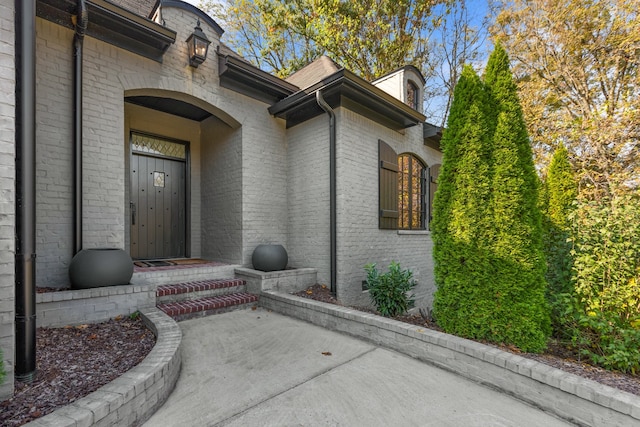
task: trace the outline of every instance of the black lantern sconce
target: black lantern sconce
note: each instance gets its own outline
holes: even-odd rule
[[[196,68],[206,60],[207,53],[210,42],[200,27],[200,21],[199,18],[192,34],[186,40],[188,48],[189,62],[190,65]]]

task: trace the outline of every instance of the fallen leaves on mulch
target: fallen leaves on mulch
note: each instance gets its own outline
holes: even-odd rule
[[[570,348],[555,340],[551,340],[545,353],[538,354],[524,353],[512,346],[500,345],[484,342],[482,343],[540,362],[573,374],[640,396],[640,376],[635,376],[615,371],[610,371],[591,365],[580,359],[579,354],[576,349]],[[326,285],[316,284],[305,290],[294,293],[294,295],[319,301],[338,305],[342,305],[331,293]],[[441,328],[434,322],[420,315],[405,314],[394,318],[396,320],[434,330],[442,332]],[[373,309],[362,307],[349,307],[354,309],[377,314]]]
[[[19,426],[45,415],[80,398],[85,396],[118,377],[142,361],[155,345],[155,337],[139,318],[124,317],[115,319],[102,323],[60,328],[38,328],[36,332],[36,377],[31,384],[15,382],[15,395],[10,399],[0,402],[0,425],[8,427]]]

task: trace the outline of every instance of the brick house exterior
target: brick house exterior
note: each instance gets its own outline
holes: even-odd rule
[[[336,297],[348,304],[367,304],[368,296],[362,289],[365,263],[375,262],[384,269],[393,260],[414,271],[418,305],[430,307],[434,288],[431,241],[428,230],[429,169],[441,161],[437,133],[427,124],[418,104],[410,106],[412,96],[420,96],[425,81],[416,69],[407,66],[374,82],[366,82],[323,57],[285,81],[271,76],[242,60],[221,42],[222,30],[212,19],[194,7],[180,1],[86,0],[89,12],[87,33],[83,45],[82,123],[83,139],[82,243],[84,248],[115,247],[129,251],[134,258],[157,258],[134,225],[143,208],[132,201],[136,190],[136,149],[151,149],[138,139],[185,149],[185,156],[168,160],[184,166],[185,192],[178,208],[186,230],[179,256],[210,259],[240,266],[251,266],[252,251],[261,243],[280,243],[288,250],[290,267],[315,267],[321,284],[335,280]],[[67,288],[69,264],[73,256],[73,114],[73,53],[75,0],[38,0],[35,32],[36,54],[36,286]],[[0,387],[0,399],[11,393],[14,343],[15,103],[11,95],[0,97],[0,329],[0,343],[9,380]],[[423,214],[420,226],[405,230],[380,228],[380,141],[398,154],[409,153],[426,168]],[[0,0],[0,87],[4,95],[15,93],[15,67],[14,0]],[[196,68],[189,65],[186,40],[198,22],[211,43],[206,61]],[[331,250],[331,175],[335,176],[335,251]],[[330,114],[319,105],[318,95],[335,115],[335,127],[330,127]],[[335,138],[335,165],[332,173],[330,161],[330,139]]]

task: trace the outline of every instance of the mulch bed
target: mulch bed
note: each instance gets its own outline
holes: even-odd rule
[[[142,361],[155,345],[155,336],[143,323],[141,319],[134,316],[114,319],[103,323],[61,328],[38,328],[36,332],[36,362],[37,370],[35,380],[30,384],[15,382],[15,395],[10,399],[0,402],[0,425],[8,427],[19,426],[38,418],[89,394],[118,377]]]
[[[540,354],[524,353],[512,346],[500,345],[484,342],[483,343],[551,366],[576,375],[640,396],[640,376],[613,371],[609,371],[599,367],[591,365],[580,359],[578,351],[552,339],[545,352]],[[331,295],[330,291],[326,285],[314,285],[306,290],[295,293],[295,295],[332,304],[343,305]],[[396,320],[442,332],[441,328],[433,321],[420,315],[405,314],[394,318]],[[378,314],[374,310],[364,307],[349,307],[362,311]]]

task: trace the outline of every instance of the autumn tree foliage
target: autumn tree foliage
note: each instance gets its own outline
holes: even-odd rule
[[[517,80],[524,113],[538,162],[547,165],[555,148],[562,142],[572,156],[581,192],[593,200],[618,192],[637,191],[640,181],[640,104],[638,98],[640,87],[640,20],[637,0],[507,0],[498,2],[496,21],[491,31],[512,55],[514,74]]]
[[[224,5],[209,0],[201,2],[200,6],[225,22],[236,36],[228,41],[243,55],[256,64],[283,77],[307,64],[320,55],[326,54],[348,69],[371,81],[408,63],[421,68],[429,53],[428,44],[429,36],[438,23],[438,19],[432,17],[434,6],[444,2],[440,0],[374,0],[352,1],[330,0],[231,0]]]
[[[513,344],[526,351],[542,351],[550,332],[550,322],[545,296],[545,265],[541,236],[541,220],[538,204],[538,184],[527,133],[506,53],[499,44],[490,57],[483,83],[467,66],[455,90],[451,112],[442,143],[444,157],[434,204],[433,239],[437,290],[434,303],[434,312],[439,324],[448,332],[468,337]]]
[[[637,373],[640,369],[640,280],[638,226],[640,175],[640,105],[637,100],[640,87],[640,23],[637,0],[515,0],[499,2],[492,34],[512,52],[513,67],[536,158],[543,171],[556,147],[565,146],[577,183],[575,208],[570,211],[565,225],[562,212],[575,190],[559,184],[570,168],[564,162],[548,169],[547,184],[549,201],[547,218],[556,231],[565,229],[571,244],[571,260],[562,257],[568,249],[561,245],[562,235],[546,236],[550,270],[547,275],[556,331],[579,346],[581,353],[593,362],[605,367]],[[558,173],[558,188],[552,189],[554,173]],[[566,283],[567,269],[570,261],[570,284]],[[551,194],[554,190],[559,198],[552,203]]]

